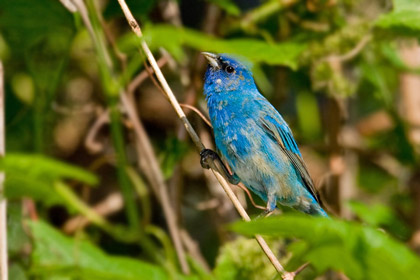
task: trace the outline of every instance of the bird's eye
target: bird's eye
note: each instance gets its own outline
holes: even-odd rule
[[[228,73],[232,73],[236,70],[231,66],[227,66],[225,69],[226,72]]]

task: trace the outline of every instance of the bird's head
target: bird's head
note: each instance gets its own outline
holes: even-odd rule
[[[202,53],[205,56],[209,63],[205,76],[204,93],[207,95],[215,93],[228,93],[234,91],[241,91],[241,92],[250,90],[256,87],[253,78],[252,73],[247,66],[230,56],[223,54],[216,54],[205,52]]]

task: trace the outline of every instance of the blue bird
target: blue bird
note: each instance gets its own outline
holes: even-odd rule
[[[222,54],[203,53],[209,63],[205,76],[204,90],[210,117],[214,132],[216,146],[222,158],[230,167],[232,175],[222,163],[222,171],[231,183],[235,184],[242,183],[267,203],[266,213],[274,211],[278,204],[288,206],[309,214],[327,216],[325,212],[320,205],[320,200],[291,131],[289,127],[277,110],[260,94],[255,84],[252,73],[245,65],[228,55]],[[206,149],[201,152],[201,162],[204,168],[209,168],[208,158],[217,159],[218,155],[214,151]]]

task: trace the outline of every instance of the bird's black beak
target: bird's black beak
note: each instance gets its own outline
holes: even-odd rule
[[[211,67],[215,69],[219,69],[221,68],[219,62],[218,55],[212,53],[206,52],[202,52],[202,53],[208,61]]]

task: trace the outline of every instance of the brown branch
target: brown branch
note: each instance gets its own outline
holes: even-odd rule
[[[142,148],[142,151],[149,164],[151,173],[152,183],[154,183],[156,187],[156,196],[160,199],[168,226],[182,270],[185,274],[189,274],[190,270],[186,259],[180,236],[176,214],[173,209],[168,193],[168,189],[165,183],[164,177],[160,168],[152,146],[143,127],[140,123],[137,113],[127,97],[126,93],[120,93],[121,102],[127,111],[128,118],[132,121],[135,134]]]
[[[141,46],[151,65],[154,69],[157,77],[162,87],[183,124],[197,148],[200,151],[205,148],[201,142],[197,134],[191,125],[168,84],[159,67],[152,53],[144,39],[140,27],[131,12],[124,0],[118,0],[120,5],[129,24],[134,32],[141,40]],[[212,164],[212,170],[219,182],[241,216],[246,222],[251,220],[248,215],[231,189],[229,185],[222,175],[215,171],[214,164]],[[287,273],[267,244],[265,240],[259,235],[254,236],[263,250],[277,271],[282,275]]]

